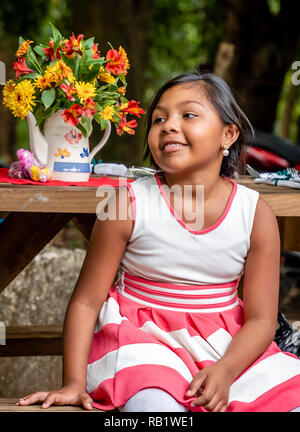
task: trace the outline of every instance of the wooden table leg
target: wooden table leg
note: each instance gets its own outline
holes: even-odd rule
[[[300,217],[277,217],[278,224],[280,233],[281,243],[281,249],[284,250],[300,251]]]
[[[72,220],[74,224],[82,233],[86,238],[88,241],[90,237],[96,218],[96,214],[76,214],[73,218]]]
[[[57,213],[30,213],[17,212],[10,213],[0,225],[0,237],[1,241],[0,256],[0,292],[5,288],[64,226],[73,216],[73,214]]]

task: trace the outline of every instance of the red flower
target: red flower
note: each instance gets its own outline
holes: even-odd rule
[[[78,104],[73,104],[69,109],[65,109],[63,114],[61,115],[64,119],[65,123],[67,123],[73,126],[76,126],[79,122],[78,118],[81,114],[81,106]]]
[[[128,106],[125,108],[121,109],[122,112],[126,112],[135,115],[140,118],[141,117],[140,114],[145,114],[144,110],[138,106],[139,104],[140,103],[133,100],[131,100],[130,102],[129,100]]]
[[[77,92],[76,91],[75,87],[73,83],[68,86],[67,85],[63,83],[60,87],[66,94],[67,98],[71,101],[75,101],[75,98],[71,95]]]
[[[25,59],[24,57],[20,58],[17,58],[16,63],[15,61],[13,67],[16,73],[16,78],[19,78],[19,76],[30,73],[35,72],[35,71],[27,67]]]
[[[122,119],[118,126],[117,130],[117,134],[120,135],[121,135],[125,132],[126,132],[133,135],[136,132],[131,128],[133,128],[137,127],[137,123],[136,120],[132,120],[128,122],[127,123],[126,118],[124,114],[122,118]]]
[[[93,116],[96,112],[96,103],[93,99],[93,98],[90,97],[86,99],[82,108],[82,116],[87,117],[93,117]]]
[[[97,59],[100,58],[100,53],[98,48],[98,44],[96,43],[92,46],[93,54],[93,59]]]
[[[61,50],[60,46],[56,51],[56,53],[54,53],[54,41],[50,41],[49,44],[48,42],[49,48],[43,48],[43,49],[45,53],[50,59],[51,62],[57,58],[61,59],[61,54],[60,56],[59,51]]]
[[[114,73],[112,74],[117,75],[125,72],[125,62],[121,54],[119,54],[117,50],[113,49],[112,49],[108,51],[106,55],[106,59],[110,61],[106,64],[106,70],[110,73]]]
[[[78,53],[81,57],[82,53],[82,46],[81,41],[84,37],[84,35],[82,34],[78,35],[77,39],[72,32],[72,35],[69,40],[65,41],[62,50],[67,57],[72,58],[74,57],[75,53]]]

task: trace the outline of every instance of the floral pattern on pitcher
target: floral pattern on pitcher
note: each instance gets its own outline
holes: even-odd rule
[[[78,144],[78,143],[82,138],[82,133],[78,131],[77,130],[72,128],[69,132],[64,135],[64,137],[69,143],[70,144]]]
[[[70,157],[71,153],[66,149],[62,149],[59,147],[58,149],[57,147],[57,151],[54,155],[54,156],[59,157],[63,158],[62,159],[66,157]]]
[[[81,158],[88,157],[89,157],[89,152],[87,148],[85,148],[81,149],[84,151],[81,153],[80,154]]]

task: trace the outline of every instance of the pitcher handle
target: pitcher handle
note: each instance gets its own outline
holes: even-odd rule
[[[108,120],[108,124],[104,134],[100,142],[94,147],[90,153],[90,162],[91,164],[92,160],[94,157],[101,149],[106,143],[111,133],[111,124]]]

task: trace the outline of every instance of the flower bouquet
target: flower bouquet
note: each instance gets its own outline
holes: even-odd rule
[[[15,71],[15,79],[8,80],[3,89],[3,104],[12,111],[14,116],[24,119],[31,110],[34,114],[38,125],[42,125],[45,120],[59,110],[64,110],[62,114],[65,122],[78,128],[86,138],[91,128],[91,123],[93,119],[99,124],[102,130],[106,129],[109,120],[116,126],[118,136],[124,133],[134,134],[134,129],[137,125],[136,120],[127,121],[127,114],[132,114],[140,117],[144,112],[137,101],[126,99],[126,76],[130,65],[125,51],[121,45],[118,50],[111,47],[102,57],[99,51],[98,44],[94,42],[94,38],[87,39],[81,34],[76,37],[74,33],[67,39],[60,34],[59,30],[51,23],[52,37],[48,43],[33,45],[33,41],[20,38],[15,62],[13,66]]]
[[[105,144],[110,134],[111,122],[115,126],[118,135],[135,133],[136,120],[127,120],[128,113],[139,117],[145,113],[137,101],[125,98],[127,84],[126,77],[130,65],[125,50],[121,45],[118,50],[111,47],[102,57],[93,37],[86,39],[82,33],[76,37],[74,33],[67,39],[63,37],[57,28],[51,24],[52,38],[45,44],[34,45],[33,41],[20,38],[14,66],[15,78],[8,80],[3,89],[3,104],[12,111],[14,116],[28,120],[31,151],[41,167],[48,167],[54,180],[71,181],[88,181],[93,157]],[[90,154],[88,139],[91,133],[94,119],[106,133]],[[44,136],[40,130],[40,126],[44,126]]]

